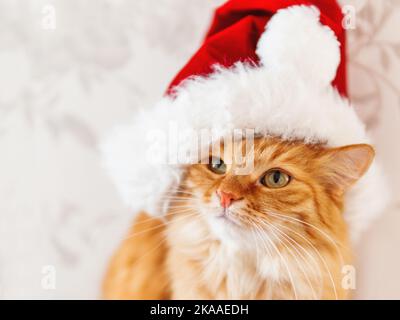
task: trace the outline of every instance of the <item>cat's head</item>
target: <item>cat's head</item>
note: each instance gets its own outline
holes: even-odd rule
[[[235,158],[223,159],[224,151],[218,155],[210,154],[210,161],[192,165],[188,168],[184,179],[177,195],[178,201],[172,201],[175,208],[179,208],[180,204],[184,204],[185,210],[196,212],[210,227],[214,235],[223,241],[232,242],[247,241],[257,234],[268,232],[270,239],[281,238],[281,231],[302,242],[302,237],[309,240],[326,238],[326,234],[340,233],[341,237],[346,236],[346,229],[343,218],[343,202],[346,191],[367,171],[374,157],[374,150],[370,145],[362,144],[333,148],[318,145],[306,144],[300,141],[286,141],[276,138],[256,138],[250,159],[254,160],[252,170],[246,174],[237,174]],[[246,141],[239,147],[244,149]]]

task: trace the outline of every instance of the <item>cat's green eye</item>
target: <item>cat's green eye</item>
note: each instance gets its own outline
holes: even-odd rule
[[[280,188],[284,187],[288,185],[291,179],[289,175],[282,171],[278,169],[272,169],[267,172],[261,179],[261,183],[265,186],[269,188]]]
[[[227,169],[227,167],[223,160],[219,158],[215,157],[211,157],[208,166],[211,171],[217,174],[225,174]]]

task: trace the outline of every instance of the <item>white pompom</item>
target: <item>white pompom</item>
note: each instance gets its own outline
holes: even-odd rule
[[[312,81],[323,86],[329,85],[335,77],[340,60],[340,45],[333,31],[328,27],[321,24],[319,20],[320,13],[316,7],[300,5],[279,10],[271,19],[267,24],[266,30],[262,35],[258,43],[256,52],[260,59],[262,64],[267,67],[291,69],[306,81]]]

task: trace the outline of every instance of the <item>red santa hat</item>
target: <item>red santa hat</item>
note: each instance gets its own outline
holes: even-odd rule
[[[231,0],[216,10],[212,25],[201,47],[173,80],[165,96],[154,106],[146,108],[139,112],[130,123],[116,128],[103,145],[104,163],[126,203],[136,212],[144,210],[153,215],[163,215],[168,205],[165,195],[173,191],[178,185],[186,164],[175,157],[176,147],[180,154],[197,154],[201,148],[230,135],[234,129],[253,129],[257,135],[279,136],[283,139],[301,139],[308,143],[326,143],[329,147],[369,142],[364,126],[345,97],[346,92],[345,33],[342,27],[342,13],[336,1],[318,0]],[[345,216],[354,240],[383,209],[386,201],[382,178],[375,161],[367,173],[348,193],[345,204]],[[200,131],[206,128],[212,129],[213,134],[206,143],[196,144]]]
[[[346,78],[345,31],[342,27],[343,16],[340,8],[335,0],[315,0],[311,1],[299,0],[230,0],[216,10],[211,26],[200,48],[176,76],[169,86],[169,92],[187,78],[200,75],[205,76],[213,72],[213,66],[217,64],[226,68],[230,67],[239,61],[243,62],[258,63],[260,58],[256,51],[257,45],[261,36],[264,32],[267,24],[271,18],[277,11],[294,5],[313,6],[320,12],[320,22],[333,30],[340,44],[340,63],[333,84],[341,94],[347,95]],[[307,36],[307,29],[300,29],[300,33]],[[301,55],[296,55],[300,61]],[[316,58],[313,54],[310,59]],[[311,38],[306,40],[310,43]]]

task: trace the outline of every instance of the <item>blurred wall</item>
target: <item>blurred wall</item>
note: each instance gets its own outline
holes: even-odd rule
[[[176,72],[195,50],[208,26],[213,8],[224,1],[174,0],[158,0],[155,4],[145,0],[0,0],[0,298],[97,298],[106,261],[128,226],[132,213],[123,206],[110,181],[101,168],[97,146],[103,135],[116,124],[127,121],[137,110],[157,101]],[[397,191],[400,185],[400,35],[400,1],[349,1],[340,2],[357,7],[356,28],[348,31],[349,76],[351,97],[374,138],[380,158],[387,172],[396,197],[390,208],[365,236],[358,250],[358,267],[357,298],[400,298],[400,258],[398,252],[400,241],[400,198]]]

